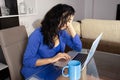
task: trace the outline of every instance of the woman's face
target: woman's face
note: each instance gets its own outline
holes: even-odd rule
[[[66,22],[62,27],[61,25],[60,30],[65,30],[69,27],[68,26],[67,24],[72,24],[73,18],[74,20],[74,15],[70,15],[72,16],[69,16],[67,20],[68,20],[67,23]]]

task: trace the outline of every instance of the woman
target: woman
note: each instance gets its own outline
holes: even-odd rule
[[[52,64],[56,62],[61,59],[70,60],[70,56],[68,54],[64,53],[65,45],[67,45],[72,48],[72,49],[77,51],[81,51],[82,45],[81,41],[73,28],[72,23],[74,16],[75,11],[72,6],[71,6],[64,4],[58,4],[48,11],[43,20],[41,23],[42,25],[41,27],[36,29],[30,36],[28,40],[28,42],[24,55],[23,62],[23,66],[21,71],[24,77],[27,78],[36,73],[39,72],[39,77],[43,78],[46,80],[56,80],[57,77],[61,74],[61,70],[57,69],[58,68],[52,65]],[[46,76],[47,75],[48,78],[45,78]],[[49,75],[51,76],[48,77],[48,75]],[[54,77],[54,78],[51,77],[55,76]]]

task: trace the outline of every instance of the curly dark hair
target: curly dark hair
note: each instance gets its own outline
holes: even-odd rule
[[[43,36],[44,44],[45,44],[49,46],[51,48],[53,48],[54,44],[53,38],[57,35],[58,35],[59,31],[62,26],[68,22],[68,17],[72,15],[74,15],[75,11],[73,7],[69,5],[65,4],[58,4],[55,6],[47,12],[44,18],[41,23],[42,25],[41,31],[44,37]]]

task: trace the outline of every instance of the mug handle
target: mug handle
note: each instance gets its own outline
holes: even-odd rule
[[[65,77],[66,77],[70,76],[68,74],[64,74],[64,71],[67,67],[68,69],[68,66],[64,66],[66,67],[63,67],[62,71],[62,75]]]

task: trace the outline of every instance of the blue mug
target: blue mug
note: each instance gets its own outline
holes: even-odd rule
[[[63,67],[62,71],[62,75],[65,77],[69,77],[70,80],[79,80],[81,76],[81,62],[77,60],[72,60],[70,61],[69,61],[67,66]],[[68,69],[68,74],[65,74],[64,71],[66,69]]]

